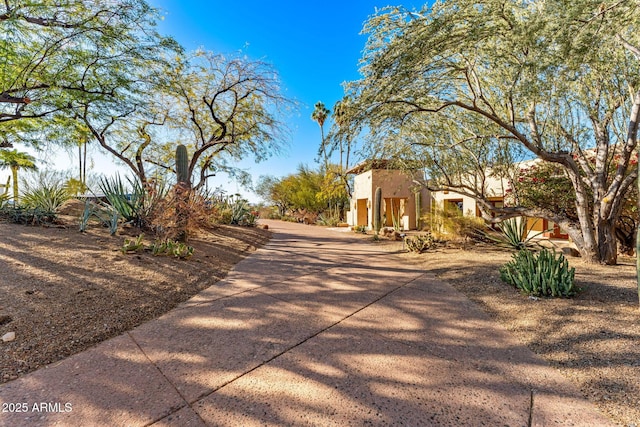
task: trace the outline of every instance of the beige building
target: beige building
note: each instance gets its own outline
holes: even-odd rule
[[[390,168],[389,161],[380,160],[363,163],[349,170],[348,173],[355,174],[353,191],[350,203],[350,209],[347,213],[347,223],[354,227],[363,226],[369,229],[373,229],[373,205],[376,188],[381,187],[383,201],[382,206],[383,226],[397,228],[403,230],[413,230],[418,228],[418,220],[433,207],[443,209],[458,209],[463,215],[481,217],[481,212],[475,199],[452,191],[439,191],[431,192],[415,184],[411,175],[406,171]],[[527,218],[530,235],[544,231],[543,236],[548,238],[567,239],[567,235],[554,223],[544,219]],[[485,182],[485,192],[490,203],[495,207],[504,207],[504,195],[508,186],[505,180],[488,177]],[[416,202],[420,203],[419,212],[416,206]]]
[[[375,192],[379,186],[382,190],[382,213],[383,221],[382,226],[394,227],[403,230],[417,229],[417,222],[424,213],[428,212],[430,199],[427,189],[420,189],[416,197],[416,190],[418,189],[409,173],[395,169],[388,169],[388,161],[375,161],[361,164],[349,170],[348,173],[355,174],[353,191],[350,203],[350,209],[347,213],[347,223],[354,227],[362,226],[373,229],[373,211]],[[416,202],[421,203],[418,211]]]

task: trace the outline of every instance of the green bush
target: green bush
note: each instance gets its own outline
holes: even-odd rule
[[[540,246],[535,239],[548,230],[544,230],[533,234],[531,234],[536,222],[529,228],[527,222],[527,218],[523,217],[518,218],[510,218],[498,224],[499,231],[501,232],[496,236],[486,232],[486,235],[489,240],[501,246],[519,250],[536,247],[540,247]]]
[[[577,291],[574,281],[575,268],[570,268],[567,261],[562,254],[558,254],[554,251],[543,249],[537,255],[529,250],[521,250],[514,254],[512,260],[500,268],[500,276],[503,281],[514,286],[527,295],[561,297],[569,297],[575,295]]]
[[[135,177],[131,178],[127,177],[128,185],[125,185],[120,176],[117,175],[112,178],[102,178],[99,183],[99,187],[105,196],[110,205],[117,211],[119,216],[125,223],[129,223],[138,227],[144,228],[149,226],[153,212],[162,200],[166,198],[168,194],[168,190],[164,182],[156,183],[151,192],[143,186],[141,182]]]
[[[17,207],[6,205],[0,209],[0,218],[1,218],[13,223],[28,225],[41,225],[54,223],[57,217],[55,212],[48,211],[38,208],[27,208],[19,206]]]
[[[425,233],[427,234],[417,235],[413,237],[406,237],[405,242],[406,246],[409,251],[414,252],[421,253],[435,246],[436,241],[430,232]]]
[[[70,195],[64,186],[60,184],[49,184],[45,183],[36,188],[29,189],[24,193],[21,199],[21,204],[28,208],[37,209],[47,212],[55,212],[66,200],[70,199]]]

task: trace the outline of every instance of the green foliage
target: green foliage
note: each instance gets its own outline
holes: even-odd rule
[[[175,155],[176,169],[177,183],[189,183],[189,175],[188,170],[189,162],[187,150],[186,146],[181,144],[177,146]]]
[[[64,185],[53,183],[54,184],[42,183],[39,187],[31,189],[27,189],[22,196],[21,202],[25,207],[32,208],[38,208],[44,211],[55,212],[65,201],[70,199],[70,195]]]
[[[521,250],[514,254],[511,261],[500,268],[500,276],[503,281],[514,286],[527,295],[561,297],[569,297],[575,295],[577,291],[574,282],[575,268],[570,268],[564,256],[543,248],[537,255],[529,250]]]
[[[136,179],[127,177],[130,187],[126,187],[119,174],[112,178],[100,178],[99,187],[104,194],[112,208],[116,210],[120,217],[125,221],[139,227],[147,227],[150,214],[156,202],[166,194],[166,190],[161,186],[154,191],[153,197],[149,196],[140,182]]]
[[[18,179],[18,171],[21,169],[25,169],[36,170],[35,158],[27,153],[19,152],[16,150],[0,150],[0,168],[9,168],[12,174],[13,190],[13,195],[14,205],[18,205],[19,190]]]
[[[148,250],[155,256],[171,256],[182,259],[186,259],[193,255],[194,251],[194,248],[181,242],[169,239],[159,240],[154,241],[149,247],[145,247],[143,240],[145,234],[141,234],[134,239],[125,239],[121,251],[123,254],[140,252],[144,250]]]
[[[259,215],[258,211],[252,209],[252,208],[248,201],[238,196],[221,196],[211,201],[212,205],[212,209],[215,213],[215,222],[222,224],[238,225],[252,227],[256,226]]]
[[[551,203],[536,209],[525,206],[505,206],[502,213],[542,217],[560,224],[580,222],[567,230],[592,262],[616,263],[615,238],[612,232],[621,205],[634,181],[633,151],[637,150],[640,110],[633,107],[639,93],[640,62],[638,58],[640,15],[637,2],[623,1],[607,4],[586,0],[568,2],[500,0],[449,0],[428,3],[418,10],[390,6],[379,10],[369,18],[363,31],[368,37],[361,62],[361,77],[346,85],[346,95],[352,101],[349,116],[351,136],[356,137],[366,128],[369,140],[368,150],[385,158],[419,159],[429,179],[425,184],[432,189],[457,191],[488,203],[498,193],[491,191],[491,181],[500,180],[505,188],[514,177],[516,163],[526,158],[539,158],[555,164],[570,185],[567,194],[537,194],[552,198]],[[577,222],[572,220],[570,211],[552,210],[550,205],[568,206],[566,195],[576,197]]]
[[[48,211],[38,208],[28,208],[19,206],[15,207],[6,205],[0,208],[0,218],[3,218],[10,222],[25,225],[41,225],[54,223],[57,217],[55,212]]]
[[[83,182],[76,178],[69,178],[64,185],[66,190],[70,195],[77,196],[81,195],[87,192],[89,188]]]
[[[135,239],[131,239],[125,238],[123,246],[121,248],[121,252],[124,254],[135,252],[139,252],[144,250],[144,244],[143,242],[144,234],[139,234]]]
[[[366,234],[367,228],[366,226],[362,225],[358,226],[353,227],[353,231],[356,233]]]
[[[4,193],[0,194],[0,209],[4,207],[7,203],[9,201],[10,197],[8,193]]]
[[[539,162],[526,167],[522,167],[518,169],[516,176],[512,183],[514,188],[508,190],[509,198],[517,199],[517,203],[522,206],[547,208],[554,212],[563,212],[571,219],[578,220],[575,204],[576,196],[568,176],[562,167],[552,163],[544,162]],[[508,200],[515,205],[515,200]]]
[[[82,213],[79,219],[79,232],[86,232],[90,218],[96,213],[91,202],[87,199],[84,204],[84,208]]]
[[[319,214],[316,220],[316,224],[324,226],[328,226],[333,227],[337,226],[340,222],[339,214],[336,212],[332,212],[330,211],[326,213]]]
[[[374,199],[373,212],[373,224],[374,230],[376,234],[380,231],[382,224],[382,216],[381,218],[382,211],[381,206],[382,208],[382,189],[378,186],[375,191]]]
[[[155,241],[150,247],[151,252],[155,256],[173,256],[177,258],[184,259],[188,258],[193,255],[194,249],[193,247],[180,242],[167,239],[162,241]]]
[[[6,123],[3,132],[37,144],[45,131],[48,141],[69,140],[67,135],[72,134],[74,118],[82,106],[99,103],[104,117],[116,116],[124,111],[127,97],[132,101],[157,68],[157,64],[170,46],[174,51],[178,48],[172,40],[160,37],[154,28],[158,13],[143,0],[132,0],[111,5],[104,2],[75,0],[59,2],[44,2],[24,1],[10,4],[6,1],[0,8],[2,33],[12,35],[2,42],[2,62],[0,76],[0,95],[7,100],[0,107],[0,122]],[[118,101],[122,102],[107,113],[105,104]]]
[[[500,230],[500,234],[496,236],[489,232],[485,233],[487,238],[488,239],[502,246],[520,250],[531,248],[539,245],[535,239],[548,230],[541,231],[533,234],[530,233],[538,220],[533,223],[531,227],[528,228],[527,219],[523,217],[519,217],[517,218],[510,218],[498,224]]]
[[[423,252],[434,247],[436,243],[436,240],[431,233],[427,232],[427,233],[410,237],[405,237],[405,243],[408,250],[412,252],[422,253]]]

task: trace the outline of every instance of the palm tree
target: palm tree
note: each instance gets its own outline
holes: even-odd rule
[[[19,152],[16,150],[0,150],[0,168],[10,168],[12,173],[13,185],[13,192],[14,206],[17,206],[18,198],[18,171],[20,168],[27,169],[36,170],[35,158],[27,153]]]
[[[319,101],[315,104],[313,112],[311,116],[312,120],[316,121],[320,127],[321,133],[321,145],[319,150],[319,154],[323,153],[325,165],[325,170],[328,165],[328,158],[325,141],[324,134],[324,128],[323,128],[325,121],[329,115],[331,111],[326,108],[324,103]]]

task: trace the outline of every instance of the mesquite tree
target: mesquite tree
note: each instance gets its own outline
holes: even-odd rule
[[[638,120],[640,113],[640,60],[633,56],[639,43],[640,6],[637,1],[623,0],[611,4],[591,0],[561,1],[448,0],[437,2],[418,11],[390,8],[383,9],[366,23],[365,32],[369,35],[362,62],[362,79],[351,83],[346,90],[355,107],[350,120],[358,124],[357,129],[370,129],[375,152],[418,158],[429,173],[429,181],[423,183],[434,190],[453,190],[475,198],[483,211],[498,214],[496,220],[522,215],[545,218],[559,224],[572,238],[586,261],[616,264],[617,252],[614,229],[626,195],[639,173],[631,162],[637,147]],[[516,160],[537,158],[558,165],[568,177],[575,196],[575,220],[562,212],[543,207],[514,206],[497,209],[489,204],[488,183],[491,179],[508,178]]]
[[[0,42],[0,131],[4,136],[11,135],[11,141],[24,141],[37,144],[49,127],[70,127],[78,113],[77,108],[90,102],[110,101],[122,104],[129,97],[133,97],[143,69],[151,68],[150,59],[160,57],[169,46],[177,47],[173,40],[159,36],[154,28],[158,14],[143,0],[133,0],[108,2],[72,0],[62,2],[24,1],[7,0],[0,4],[0,30],[3,36]],[[107,118],[113,115],[104,110]]]

